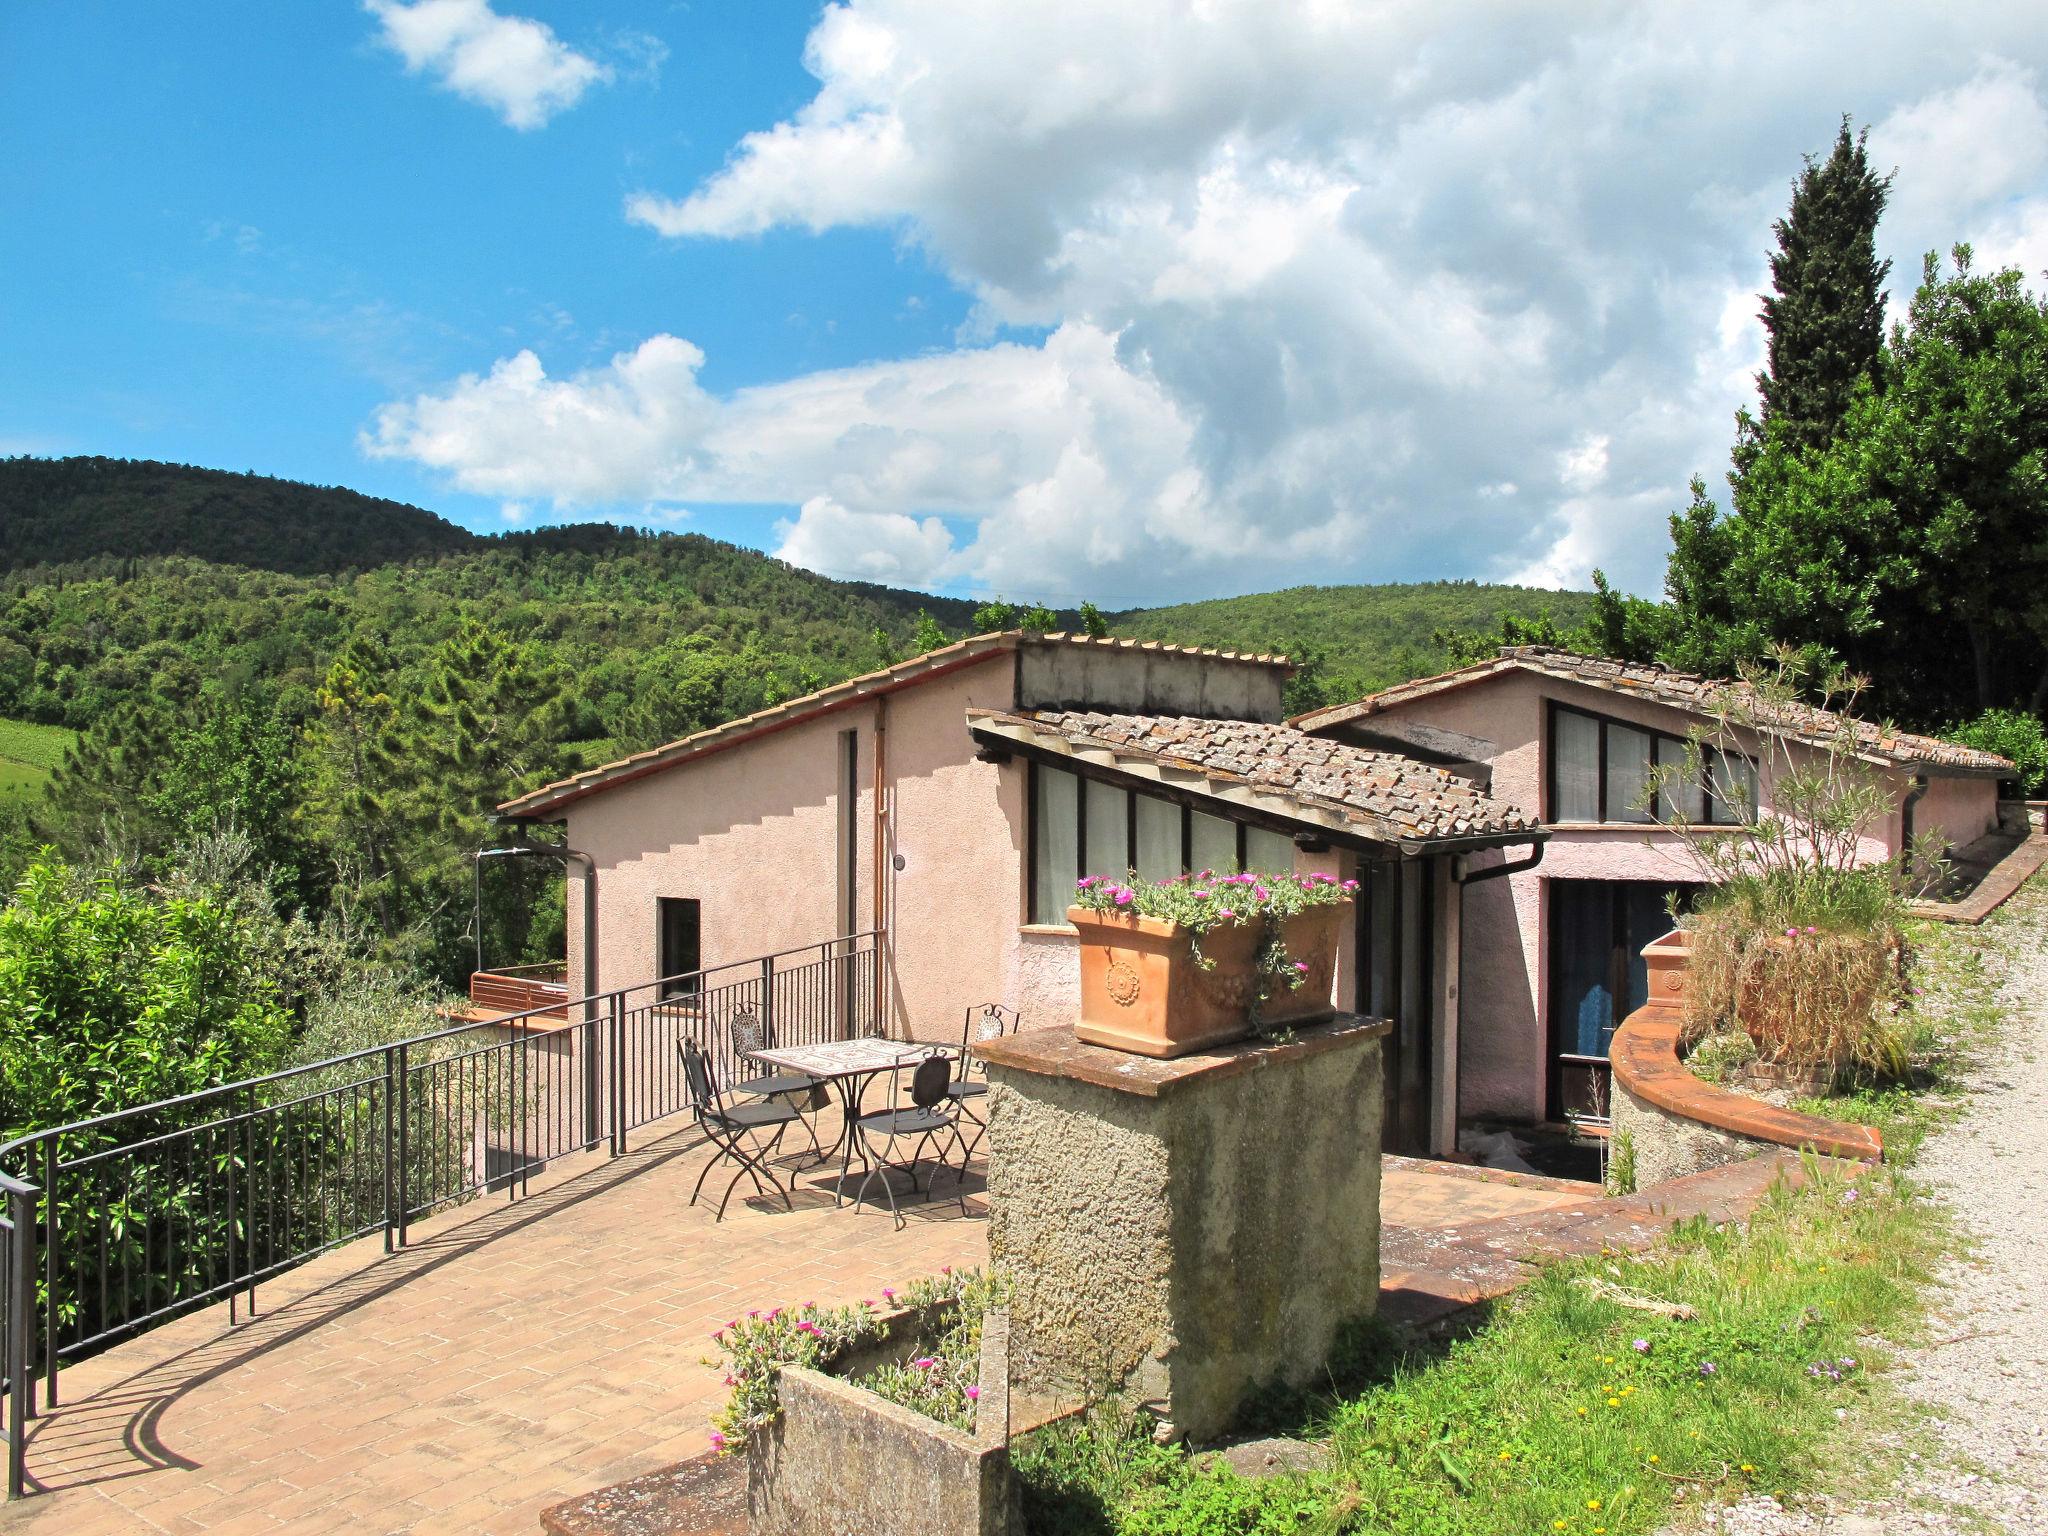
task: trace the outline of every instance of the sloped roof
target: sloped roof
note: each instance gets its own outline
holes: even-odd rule
[[[1010,630],[966,638],[883,669],[865,674],[643,752],[579,772],[501,803],[499,813],[518,818],[541,816],[602,790],[804,721],[876,695],[889,693],[1004,653],[1016,652],[1021,645],[1059,645],[1192,656],[1269,668],[1290,668],[1286,656],[1059,632],[1047,634]]]
[[[1288,725],[1087,711],[970,711],[970,727],[983,740],[1005,741],[1217,798],[1222,815],[1230,803],[1313,827],[1411,848],[1449,843],[1473,846],[1541,841],[1534,817],[1443,770],[1394,753],[1370,750],[1307,734]]]
[[[1658,664],[1625,662],[1543,646],[1503,647],[1499,656],[1445,674],[1401,684],[1353,702],[1308,712],[1290,722],[1303,731],[1318,733],[1401,706],[1515,671],[1529,672],[1669,705],[1703,717],[1730,708],[1741,723],[1814,746],[1830,743],[1845,726],[1855,738],[1860,756],[1875,763],[1951,775],[2004,776],[2017,771],[2006,758],[1932,737],[1888,729],[1880,724],[1794,702],[1765,701],[1751,684],[1676,671]]]

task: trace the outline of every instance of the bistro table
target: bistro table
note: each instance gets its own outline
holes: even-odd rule
[[[841,1151],[841,1170],[835,1182],[835,1204],[842,1203],[862,1096],[872,1078],[947,1050],[935,1043],[866,1038],[762,1049],[750,1053],[750,1061],[833,1083],[839,1092],[844,1119],[838,1143],[818,1160],[828,1162],[832,1149]]]

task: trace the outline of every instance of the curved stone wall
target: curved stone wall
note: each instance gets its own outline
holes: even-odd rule
[[[1813,1149],[1823,1155],[1866,1162],[1882,1159],[1882,1140],[1875,1129],[1787,1110],[1703,1081],[1686,1068],[1678,1052],[1682,1015],[1677,1008],[1652,1004],[1631,1015],[1616,1033],[1611,1050],[1614,1091],[1613,1126],[1617,1147],[1626,1144],[1634,1157],[1637,1189],[1776,1148]]]

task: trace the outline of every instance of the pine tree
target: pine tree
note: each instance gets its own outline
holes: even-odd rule
[[[1853,137],[1845,116],[1831,154],[1822,162],[1809,157],[1794,187],[1789,213],[1774,225],[1779,250],[1770,258],[1774,293],[1763,297],[1762,319],[1769,336],[1768,366],[1758,377],[1764,430],[1778,422],[1797,447],[1814,447],[1829,441],[1846,413],[1858,383],[1873,374],[1884,332],[1884,285],[1891,264],[1875,257],[1875,230],[1888,199],[1891,178],[1873,174],[1866,155],[1867,128]]]

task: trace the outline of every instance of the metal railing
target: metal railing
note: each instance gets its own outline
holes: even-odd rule
[[[56,1406],[61,1366],[225,1296],[234,1323],[243,1297],[253,1309],[257,1285],[333,1248],[382,1231],[387,1253],[405,1245],[412,1221],[490,1191],[522,1196],[532,1175],[560,1155],[602,1147],[620,1156],[630,1132],[689,1109],[678,1046],[693,1039],[729,1078],[737,1069],[729,1023],[742,1010],[762,1018],[779,1044],[806,1044],[881,1032],[882,935],[866,932],[405,1039],[312,1064],[38,1132],[0,1146],[0,1370],[4,1376],[9,1498],[22,1492],[24,1439],[39,1379],[45,1409]]]

